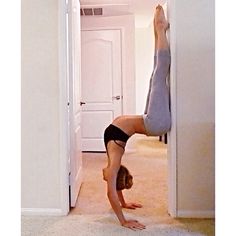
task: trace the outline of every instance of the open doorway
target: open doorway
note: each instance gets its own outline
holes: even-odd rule
[[[126,202],[134,202],[142,204],[142,208],[134,210],[124,210],[125,215],[136,217],[143,217],[155,223],[161,223],[173,221],[168,214],[168,209],[167,174],[167,145],[156,137],[148,137],[136,134],[130,138],[127,144],[125,153],[122,159],[122,164],[128,168],[133,176],[134,180],[134,186],[129,190],[123,190]],[[84,214],[103,215],[105,216],[111,213],[111,207],[107,198],[106,182],[102,179],[102,169],[107,165],[107,157],[105,153],[83,153],[83,162],[84,178],[80,193],[75,208],[71,209],[70,215],[79,215]]]
[[[169,214],[170,212],[172,216],[175,216],[176,206],[176,194],[175,190],[176,180],[175,176],[176,170],[172,168],[176,168],[175,163],[176,162],[172,160],[172,157],[175,157],[173,153],[174,153],[174,149],[175,147],[171,141],[171,139],[176,138],[173,133],[173,135],[168,137],[170,138],[169,139],[168,146],[163,144],[164,143],[159,143],[158,139],[152,140],[148,138],[141,137],[137,138],[136,139],[133,143],[135,146],[138,142],[140,146],[140,147],[154,141],[154,146],[159,144],[162,145],[161,148],[164,152],[168,153],[169,157],[167,163],[167,153],[166,156],[166,160],[168,172],[171,173],[168,177],[168,182],[167,180],[167,176],[166,179],[167,186],[174,186],[173,188],[169,188],[168,194],[168,198],[166,195],[166,199],[168,199],[168,203],[167,203]],[[123,114],[125,114],[129,113],[133,108],[135,111],[135,103],[131,99],[127,99],[130,97],[134,97],[135,91],[135,82],[131,82],[127,80],[129,71],[128,71],[126,77],[127,75],[127,77],[122,79],[127,83],[122,84],[123,93],[123,97],[125,102],[123,104]],[[124,29],[126,28],[119,25],[117,27],[117,25],[110,28],[111,30],[115,30],[120,29],[121,31],[121,40],[125,42],[125,37],[129,38],[130,37],[121,30],[130,30],[130,28]],[[125,56],[123,61],[122,59],[122,63],[127,66],[127,63],[132,63],[133,60],[129,60]],[[88,160],[90,154],[83,154],[83,159],[87,157]],[[152,150],[149,152],[153,154],[153,157],[155,152],[154,149]],[[126,45],[126,50],[131,45]],[[146,75],[147,80],[149,80],[149,75]],[[102,30],[105,29],[101,27],[98,29]],[[122,49],[122,55],[124,55],[124,51]],[[134,56],[134,52],[130,56]],[[133,90],[129,90],[129,88],[133,88]],[[141,139],[143,143],[139,143]],[[105,196],[106,195],[106,191],[104,191]],[[155,182],[155,179],[153,179],[153,182]],[[169,149],[173,149],[172,151]],[[174,89],[173,86],[172,89]],[[86,164],[89,165],[89,163]],[[128,16],[131,17],[133,16]],[[83,123],[82,126],[83,128]],[[144,149],[145,151],[145,146]],[[90,155],[93,156],[95,155]]]
[[[162,142],[156,137],[147,137],[136,135],[129,142],[129,147],[123,159],[132,160],[134,162],[140,162],[140,166],[137,165],[137,170],[139,170],[140,180],[142,184],[140,186],[144,185],[149,188],[149,193],[153,196],[161,198],[157,199],[151,201],[162,203],[163,204],[155,206],[160,210],[161,206],[163,208],[161,212],[165,214],[165,217],[168,217],[168,211],[174,216],[175,210],[168,210],[168,200],[174,198],[170,194],[168,199],[168,184],[172,182],[167,180],[167,171],[168,167],[167,150],[170,146],[166,145],[164,142],[167,137],[163,137]],[[96,151],[105,151],[99,148],[100,144],[97,145],[90,137],[90,143],[88,143],[89,137],[85,142],[85,146],[82,150],[87,151],[91,151],[94,153],[83,153],[83,162],[84,178],[80,194],[75,208],[71,210],[71,214],[80,214],[92,212],[96,214],[96,210],[101,209],[101,207],[109,207],[106,197],[106,191],[105,186],[102,180],[101,169],[106,166],[107,156],[103,153],[96,153]],[[93,25],[93,21],[90,16],[86,26],[83,26],[83,18],[82,21],[82,29],[85,28],[82,34],[89,34],[90,40],[91,43],[91,34],[97,34],[101,38],[101,32],[108,31],[120,31],[120,38],[124,41],[124,32],[122,27],[107,26],[105,25]],[[90,122],[90,125],[85,125],[84,127],[90,127],[91,131],[91,119],[87,115],[91,115],[91,106],[88,110],[84,108],[84,116],[86,116],[85,122]],[[93,197],[96,202],[102,203],[103,206],[91,207],[90,201]],[[151,71],[144,74],[146,80],[147,88]],[[146,186],[144,179],[150,179],[149,185]],[[89,98],[90,93],[86,88],[84,91]],[[137,197],[143,192],[140,188],[137,193]],[[150,65],[153,66],[152,57],[150,53]],[[152,22],[150,22],[148,26],[152,30]],[[123,99],[123,105],[126,105],[127,100]],[[135,156],[137,156],[137,161],[131,159]],[[83,87],[83,72],[82,70],[82,89]],[[86,102],[82,95],[82,100],[86,105]],[[127,94],[127,97],[132,98],[132,95]],[[126,113],[121,109],[121,115]],[[136,87],[136,93],[137,91],[137,81],[135,81]],[[107,123],[104,123],[103,127],[107,127]],[[158,190],[162,193],[161,195],[157,194]],[[119,96],[123,97],[122,90]],[[91,83],[86,80],[84,84]],[[143,97],[138,94],[135,98],[139,97]],[[113,119],[108,120],[108,125]],[[103,23],[109,23],[107,19]],[[105,197],[102,201],[99,197]],[[129,161],[127,161],[127,165],[130,166]],[[121,55],[125,52],[121,50]],[[135,31],[136,38],[138,34]],[[120,50],[125,48],[121,46]],[[175,208],[174,204],[170,205]],[[85,50],[87,54],[89,50]],[[99,67],[99,63],[95,66]],[[102,91],[102,87],[98,90]],[[135,104],[135,100],[134,98],[133,104]],[[102,39],[104,44],[105,39]],[[139,74],[136,70],[136,75]],[[143,96],[144,101],[146,96]],[[137,110],[137,105],[134,109]],[[92,132],[88,130],[87,133]],[[159,187],[157,183],[161,184]],[[171,202],[174,203],[175,199]],[[152,33],[147,31],[146,33]],[[152,37],[146,37],[150,39]],[[81,59],[83,61],[83,55]],[[83,131],[83,123],[82,125],[82,129]],[[154,165],[157,168],[153,168]],[[123,89],[121,84],[121,89]],[[97,117],[97,112],[95,116]]]

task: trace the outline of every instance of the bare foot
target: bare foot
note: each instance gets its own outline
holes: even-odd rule
[[[164,10],[163,9],[161,5],[158,5],[156,8],[156,10],[154,18],[154,22],[155,30],[154,28],[155,33],[160,30],[164,30],[163,29],[166,31],[169,27],[169,24],[165,18]]]

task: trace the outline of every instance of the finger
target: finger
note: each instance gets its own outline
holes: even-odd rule
[[[139,225],[136,225],[135,228],[141,230],[145,229],[145,228]]]
[[[143,230],[146,229],[140,226],[135,227],[139,230]]]
[[[131,229],[135,231],[140,230],[144,229],[143,228],[137,225],[134,225],[130,226]]]
[[[138,225],[143,228],[146,228],[146,226],[139,222],[136,222],[136,225]]]
[[[124,227],[126,227],[131,229],[135,231],[138,230],[144,229],[144,227],[143,227],[138,223],[134,221],[131,222],[129,219],[129,224]]]
[[[140,223],[136,223],[136,227],[140,229],[145,229],[146,227]]]
[[[127,221],[130,223],[134,222],[139,223],[139,221],[134,219],[131,219]]]
[[[123,225],[123,227],[130,228],[128,229],[135,230],[132,225]]]
[[[135,226],[129,226],[128,228],[132,229],[130,230],[136,231],[136,230]]]

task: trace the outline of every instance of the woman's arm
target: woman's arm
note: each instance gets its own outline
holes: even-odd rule
[[[135,220],[126,220],[123,214],[121,205],[120,204],[118,194],[116,188],[116,181],[118,172],[120,167],[121,159],[122,156],[124,152],[124,149],[123,149],[114,142],[110,141],[110,143],[108,143],[108,156],[110,159],[110,164],[106,169],[106,178],[105,178],[107,182],[107,195],[110,203],[112,207],[122,226],[129,228],[133,230],[140,229],[140,230],[145,228],[145,226],[137,221]]]
[[[107,184],[107,191],[108,189],[107,195],[111,205],[121,224],[122,226],[126,221],[126,220],[124,216],[122,211],[122,207],[120,206],[118,194],[116,190],[116,174],[110,173],[108,177]]]
[[[145,225],[144,225],[140,223],[136,220],[126,220],[123,214],[121,206],[120,206],[118,194],[116,190],[116,178],[109,178],[108,176],[108,182],[107,180],[108,186],[108,194],[107,192],[108,198],[113,209],[119,220],[121,225],[130,229],[135,230],[139,229],[140,230],[145,229]]]
[[[124,199],[123,194],[121,190],[117,190],[118,197],[122,207],[124,207],[126,204]]]

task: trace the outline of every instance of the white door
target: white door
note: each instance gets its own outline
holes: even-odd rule
[[[82,41],[82,65],[81,69],[82,87],[82,100],[84,103],[82,107],[82,118],[83,122],[82,131],[82,151],[105,151],[103,136],[105,128],[111,123],[114,118],[122,114],[122,87],[121,83],[122,79],[121,66],[121,35],[120,30],[93,30],[91,31],[82,31],[81,39]]]
[[[68,87],[68,121],[69,141],[68,139],[69,145],[69,160],[68,158],[70,169],[69,175],[70,189],[69,188],[70,196],[70,206],[74,207],[76,202],[82,181],[82,155],[81,144],[82,146],[81,137],[81,108],[80,104],[81,92],[81,72],[80,74],[81,66],[81,54],[80,13],[80,5],[79,0],[68,0],[67,28],[68,46]]]

